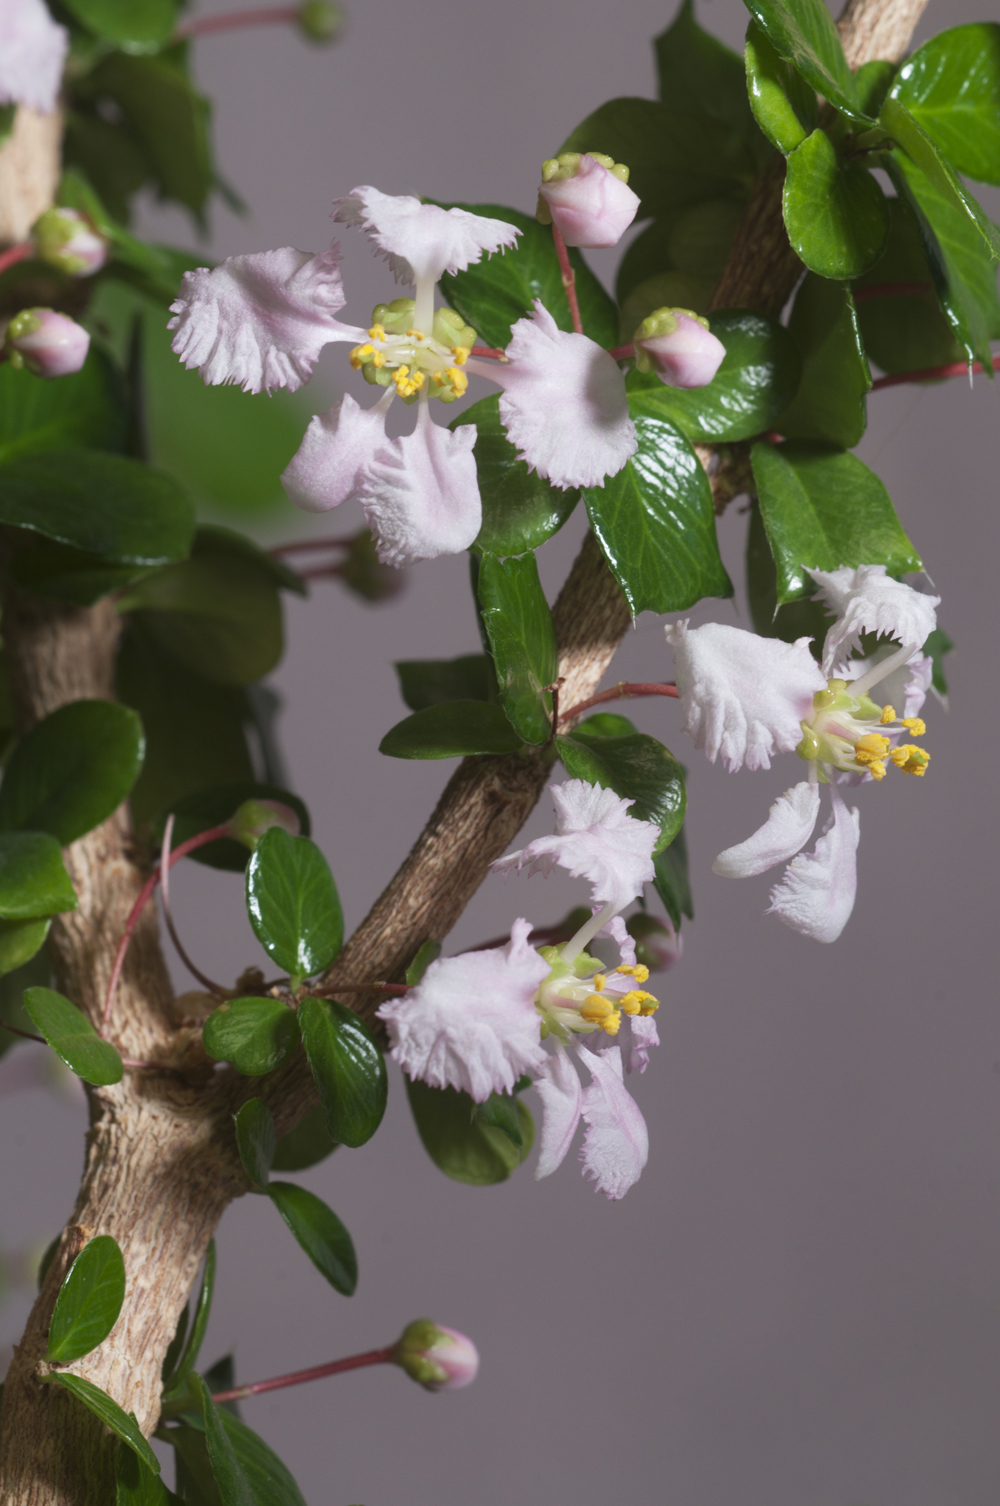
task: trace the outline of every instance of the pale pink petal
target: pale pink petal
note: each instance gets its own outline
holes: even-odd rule
[[[741,878],[760,874],[782,862],[786,862],[801,850],[812,834],[819,812],[819,784],[804,780],[782,794],[771,807],[768,819],[762,827],[746,840],[720,853],[712,866],[715,873],[728,877]]]
[[[782,880],[771,892],[770,912],[800,934],[829,944],[838,938],[851,915],[856,895],[856,855],[859,837],[859,811],[855,808],[849,811],[836,788],[831,786],[833,809],[832,818],[812,853],[799,855],[790,864]]]
[[[462,553],[473,543],[481,528],[482,513],[476,464],[472,451],[478,434],[474,425],[462,425],[453,432],[431,421],[428,404],[420,403],[416,428],[412,434],[381,444],[362,474],[360,489],[366,519],[375,539],[378,561],[398,568],[442,555]]]
[[[638,1071],[641,1076],[648,1066],[650,1049],[660,1044],[655,1016],[636,1015],[629,1017],[630,1043],[629,1055],[626,1064],[626,1072]]]
[[[635,940],[626,927],[626,923],[621,915],[614,915],[597,934],[596,939],[607,937],[614,940],[618,945],[622,964],[634,967],[636,963]]]
[[[693,389],[709,385],[714,379],[726,354],[726,347],[700,321],[679,310],[673,310],[677,327],[672,333],[640,337],[637,332],[634,343],[649,356],[654,371],[665,385],[681,389]]]
[[[339,265],[339,249],[334,242],[329,251],[314,256],[286,247],[263,253],[230,257],[211,271],[203,267],[185,274],[167,327],[176,331],[171,346],[186,367],[199,369],[206,384],[236,384],[253,393],[282,386],[294,392],[309,380],[322,348],[331,341],[363,341],[367,331],[343,325],[334,316],[345,302]]]
[[[590,1072],[592,1080],[583,1093],[582,1112],[587,1128],[580,1154],[585,1176],[596,1181],[596,1187],[612,1200],[620,1200],[638,1179],[648,1159],[648,1131],[640,1110],[625,1088],[620,1048],[615,1047],[600,1053],[581,1051],[580,1056]]]
[[[378,249],[384,253],[397,280],[410,283],[426,278],[436,282],[446,270],[453,275],[479,260],[483,254],[514,246],[521,232],[509,223],[454,208],[446,210],[437,205],[421,203],[416,197],[387,195],[370,186],[358,186],[348,195],[334,201],[334,220],[364,230]]]
[[[826,677],[813,660],[806,637],[790,644],[727,625],[712,622],[691,630],[685,620],[665,628],[676,666],[676,680],[685,716],[685,729],[713,763],[720,754],[729,771],[736,771],[745,763],[748,769],[769,768],[772,754],[792,751],[803,737],[800,721],[811,714],[813,693],[826,689]]]
[[[636,216],[641,201],[633,190],[592,157],[583,155],[576,176],[541,184],[539,192],[548,205],[554,222],[567,246],[587,248],[607,248],[615,246]]]
[[[526,940],[532,928],[529,920],[516,920],[507,946],[433,961],[419,984],[401,997],[381,1005],[377,1016],[386,1023],[393,1058],[411,1078],[417,1078],[436,1088],[454,1087],[482,1103],[494,1092],[510,1092],[521,1074],[539,1072],[549,1059],[540,1041],[540,1018],[534,1006],[534,995],[550,968]]]
[[[549,1056],[534,1084],[542,1101],[543,1115],[540,1137],[540,1156],[534,1173],[536,1180],[546,1177],[556,1170],[565,1158],[580,1120],[583,1090],[578,1073],[565,1049],[559,1046],[553,1056]]]
[[[0,105],[22,104],[48,114],[56,107],[69,40],[67,30],[55,23],[43,0],[3,0],[0,4]]]
[[[886,636],[900,643],[921,647],[936,626],[936,609],[941,597],[926,595],[889,576],[883,565],[864,565],[854,569],[844,566],[834,571],[808,570],[819,589],[819,597],[834,614],[836,619],[827,632],[822,663],[824,672],[829,675],[834,665],[848,658],[859,645],[863,632]]]
[[[603,486],[606,476],[619,473],[638,446],[634,426],[629,416],[623,374],[612,356],[584,335],[562,332],[538,299],[533,316],[516,321],[507,350],[510,364],[470,362],[468,368],[500,386],[499,416],[521,460],[559,488]]]
[[[282,485],[290,501],[306,510],[317,512],[328,510],[358,496],[361,473],[385,439],[385,408],[382,403],[363,410],[351,395],[347,394],[327,412],[311,419],[298,451],[281,476]]]

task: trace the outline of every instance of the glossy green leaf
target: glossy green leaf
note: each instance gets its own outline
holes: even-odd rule
[[[768,155],[766,143],[760,141],[750,110],[742,58],[696,22],[694,0],[683,0],[673,21],[654,41],[659,79],[659,97],[672,109],[694,117],[707,117],[721,120],[749,142],[756,159],[762,164]]]
[[[669,846],[654,856],[654,887],[675,927],[679,929],[684,915],[693,920],[694,912],[688,870],[688,861],[685,832],[682,826]]]
[[[544,688],[555,682],[558,671],[558,648],[550,610],[539,580],[537,564],[532,552],[503,560],[491,555],[484,555],[478,577],[478,593],[483,622],[490,642],[501,704],[517,734],[527,743],[544,744],[551,732],[552,697]]]
[[[246,884],[247,910],[254,932],[270,957],[294,979],[320,973],[337,956],[343,941],[343,916],[335,883],[323,853],[308,837],[293,837],[277,826],[266,831],[248,863]]]
[[[950,28],[927,41],[901,66],[892,92],[959,172],[977,180],[1000,185],[1000,23],[980,22]]]
[[[46,987],[32,987],[25,992],[25,1008],[35,1027],[65,1064],[84,1081],[96,1086],[108,1086],[120,1081],[123,1075],[123,1065],[120,1055],[109,1042],[102,1040],[82,1012],[60,993]]]
[[[612,789],[621,797],[634,800],[629,812],[634,818],[653,822],[661,828],[655,851],[661,851],[674,839],[683,822],[686,806],[686,794],[683,770],[670,751],[651,735],[635,732],[619,736],[607,736],[602,729],[595,733],[588,730],[588,722],[584,721],[570,733],[555,739],[558,753],[571,777]]]
[[[925,176],[939,199],[951,208],[972,234],[982,242],[983,248],[993,260],[1000,259],[1000,229],[991,221],[971,194],[965,189],[951,164],[925,130],[900,101],[892,91],[880,111],[880,122],[912,162]]]
[[[859,107],[855,82],[845,58],[838,31],[824,0],[743,0],[749,11],[781,57],[785,58],[811,87],[850,119],[864,123],[870,123]]]
[[[45,832],[0,832],[0,918],[11,920],[35,919],[76,909],[76,895],[64,865],[59,842]]]
[[[754,502],[750,510],[746,552],[747,595],[753,629],[761,636],[777,638],[792,643],[803,637],[810,638],[812,654],[819,660],[827,630],[834,620],[821,601],[802,598],[780,605],[777,598],[776,567],[758,502]]]
[[[522,1140],[520,1148],[500,1129],[485,1122],[478,1116],[476,1102],[468,1095],[451,1088],[435,1089],[418,1080],[405,1079],[410,1106],[422,1144],[435,1165],[452,1179],[470,1185],[492,1185],[506,1180],[528,1155],[533,1142],[534,1130],[530,1113],[521,1101],[517,1099],[517,1114]]]
[[[494,394],[475,403],[456,418],[449,427],[454,428],[475,423],[478,433],[474,452],[483,511],[482,526],[473,547],[482,552],[502,556],[518,554],[537,547],[561,528],[579,501],[579,491],[575,489],[562,490],[554,487],[517,458],[516,448],[507,438],[499,418],[499,394]]]
[[[347,1296],[353,1295],[357,1283],[357,1260],[352,1241],[346,1229],[330,1208],[306,1188],[285,1182],[272,1181],[266,1190],[298,1242],[320,1272],[337,1291]]]
[[[15,963],[0,979],[0,1023],[30,1034],[35,1034],[33,1024],[24,1007],[24,995],[27,988],[35,986],[48,986],[51,982],[51,966],[47,955],[41,951]],[[0,1057],[13,1047],[22,1043],[22,1037],[6,1029],[0,1029]],[[8,927],[40,925],[48,927],[48,921],[36,922],[0,922],[0,939]],[[0,941],[0,961],[6,960],[2,941]]]
[[[481,344],[496,348],[507,347],[513,323],[531,313],[534,300],[540,298],[560,329],[571,331],[573,327],[550,229],[517,210],[498,204],[460,204],[456,207],[517,226],[521,233],[517,247],[481,260],[458,274],[445,273],[439,284],[446,304],[458,311],[477,332]],[[616,344],[617,319],[613,303],[577,250],[569,251],[576,276],[576,287],[585,333],[605,348]]]
[[[151,571],[149,566],[111,564],[92,554],[83,553],[40,537],[25,533],[23,544],[11,561],[11,575],[17,585],[27,592],[77,606],[88,606],[109,595],[122,591]]]
[[[226,1001],[209,1015],[203,1026],[203,1042],[206,1052],[215,1059],[231,1062],[245,1076],[261,1076],[273,1070],[283,1062],[299,1042],[295,1012],[280,1000],[262,997],[246,997]]]
[[[809,273],[799,287],[788,326],[802,356],[802,376],[797,393],[790,406],[776,419],[777,431],[788,438],[819,438],[849,449],[858,443],[864,433],[867,421],[866,395],[873,385],[854,303],[849,285]]]
[[[222,1421],[222,1415],[217,1409],[201,1376],[192,1373],[190,1383],[194,1394],[201,1406],[205,1429],[205,1440],[214,1478],[223,1506],[259,1506]]]
[[[81,1376],[61,1371],[52,1371],[45,1377],[46,1381],[56,1383],[68,1391],[90,1410],[107,1427],[136,1454],[139,1459],[155,1474],[160,1474],[159,1461],[141,1431],[134,1414],[125,1412],[110,1396],[93,1383]]]
[[[333,1141],[358,1148],[372,1137],[382,1121],[387,1101],[387,1075],[383,1055],[367,1026],[342,1003],[315,998],[302,999],[297,1014],[303,1044],[326,1114],[329,1131]]]
[[[213,1301],[217,1259],[214,1239],[208,1243],[202,1280],[195,1308],[194,1321],[180,1357],[176,1360],[171,1374],[165,1378],[165,1394],[176,1393],[197,1361],[207,1328]]]
[[[141,721],[134,711],[117,703],[100,700],[83,700],[65,704],[36,725],[18,744],[8,764],[0,788],[0,831],[31,830],[49,832],[64,847],[91,830],[112,814],[132,790],[143,764],[144,742]]]
[[[435,939],[427,939],[420,947],[405,972],[404,979],[406,983],[412,987],[420,982],[431,963],[439,957],[442,949],[441,942]]]
[[[885,245],[889,227],[888,209],[882,189],[862,163],[841,158],[826,133],[817,129],[788,156],[783,196],[783,214],[791,245],[808,268],[822,277],[842,279],[859,277],[876,262]]]
[[[46,1357],[50,1362],[69,1363],[90,1352],[105,1340],[118,1320],[125,1297],[126,1279],[124,1260],[118,1242],[110,1235],[100,1235],[88,1241],[69,1269],[58,1294],[50,1323]]]
[[[518,1112],[519,1101],[515,1094],[493,1092],[485,1102],[476,1105],[476,1117],[483,1125],[500,1131],[518,1151],[523,1151],[525,1138],[521,1117]],[[531,1080],[526,1078],[522,1080],[526,1086]]]
[[[486,702],[495,698],[496,684],[491,660],[487,654],[473,654],[447,660],[398,661],[395,666],[404,703],[416,712],[434,705],[454,701],[476,700]]]
[[[645,416],[667,419],[695,444],[745,439],[768,429],[794,396],[799,383],[801,366],[797,345],[778,322],[758,313],[736,310],[711,314],[710,329],[726,348],[726,355],[713,381],[704,388],[686,390],[668,387],[653,372],[645,375],[633,370],[627,380],[630,411],[634,417]]]
[[[767,139],[786,156],[803,142],[818,123],[818,106],[815,92],[776,50],[765,33],[754,21],[747,30],[745,53],[746,84],[753,115]]]
[[[128,421],[121,378],[108,355],[93,343],[82,370],[54,381],[41,381],[25,369],[19,371],[7,362],[0,367],[0,465],[28,453],[68,446],[83,446],[99,450],[121,451],[125,444]]]
[[[948,691],[947,680],[944,667],[944,658],[954,650],[955,645],[948,635],[942,629],[935,629],[929,636],[923,646],[922,653],[932,659],[932,687],[946,703]]]
[[[22,967],[38,954],[47,937],[51,922],[49,918],[20,920],[0,920],[0,976],[9,974]],[[10,1043],[9,1039],[0,1041],[0,1055]]]
[[[337,1147],[328,1130],[325,1110],[321,1104],[306,1113],[293,1130],[279,1138],[272,1165],[274,1171],[293,1172],[307,1169],[327,1158]]]
[[[165,1486],[160,1476],[156,1474],[127,1446],[119,1443],[116,1465],[116,1487],[115,1506],[171,1506],[177,1499]]]
[[[248,781],[244,783],[226,784],[192,794],[174,803],[175,823],[172,842],[176,847],[192,836],[228,821],[242,804],[249,800],[273,800],[289,806],[295,813],[299,822],[299,835],[311,835],[311,823],[307,808],[299,797],[277,785]],[[223,838],[196,849],[189,855],[190,859],[224,871],[244,872],[249,856],[248,848],[241,841]]]
[[[174,1334],[161,1366],[161,1378],[163,1382],[163,1389],[167,1390],[174,1379],[178,1362],[183,1352],[190,1319],[189,1305],[185,1304],[181,1311],[176,1325]]]
[[[706,473],[688,442],[672,422],[634,411],[638,445],[635,455],[617,475],[608,477],[603,488],[584,491],[590,523],[607,561],[621,587],[634,616],[645,609],[660,613],[684,609],[706,596],[730,596],[733,590],[718,551],[712,495]]]
[[[815,588],[805,569],[833,570],[845,565],[883,564],[892,576],[922,569],[922,563],[904,532],[883,482],[855,456],[828,446],[792,441],[780,446],[759,443],[752,448],[751,458],[762,516],[776,565],[778,602],[783,603],[814,594]]]
[[[63,0],[72,15],[97,37],[129,52],[154,50],[170,38],[178,21],[178,7],[174,0]]]
[[[257,1189],[263,1189],[267,1186],[276,1148],[277,1140],[273,1117],[269,1108],[261,1099],[253,1098],[242,1105],[234,1117],[236,1138],[242,1166],[247,1176]]]
[[[450,701],[428,707],[396,724],[382,739],[378,750],[387,756],[416,759],[438,759],[480,754],[495,755],[517,752],[524,745],[499,705],[473,701]]]
[[[906,197],[889,200],[890,230],[885,250],[871,270],[855,284],[855,291],[896,284],[926,285],[926,293],[891,294],[857,299],[858,325],[868,357],[886,373],[921,370],[962,360],[962,349],[939,302],[915,212]],[[940,277],[947,275],[934,238]]]
[[[264,1441],[233,1413],[228,1403],[218,1407],[218,1416],[231,1444],[235,1458],[252,1491],[253,1506],[307,1506],[290,1472]],[[183,1425],[167,1428],[165,1437],[175,1447],[178,1464],[178,1487],[184,1489],[184,1499],[196,1506],[224,1506],[213,1478],[204,1433],[191,1426]]]

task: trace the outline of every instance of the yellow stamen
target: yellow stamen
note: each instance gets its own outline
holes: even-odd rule
[[[451,384],[459,396],[463,395],[468,386],[468,377],[457,367],[452,367],[447,369],[446,374]]]
[[[857,762],[867,762],[871,760],[863,755],[870,755],[876,759],[884,758],[890,752],[891,742],[887,737],[877,734],[866,734],[858,739],[855,745]]]
[[[605,974],[597,973],[592,978],[592,985],[595,991],[599,993],[606,987],[607,982],[607,978]]]
[[[363,365],[374,353],[372,344],[363,344],[353,348],[349,355],[350,364],[354,370],[359,370]]]
[[[634,965],[620,964],[615,971],[620,974],[627,976],[632,976],[635,971]]]
[[[385,341],[386,337],[386,332],[383,324],[375,323],[368,331],[369,337],[373,340]]]
[[[384,366],[386,362],[386,357],[384,352],[380,351],[375,351],[372,357],[372,363],[376,368],[380,368]]]
[[[601,1024],[615,1012],[614,1006],[606,998],[602,998],[599,994],[595,993],[588,996],[580,1007],[581,1017],[589,1023]]]
[[[411,337],[418,341],[422,341],[427,338],[422,331],[416,328],[410,328],[405,332],[407,337]]]
[[[923,749],[913,744],[904,744],[893,750],[891,757],[893,763],[903,771],[918,776],[923,776],[931,756]]]
[[[653,994],[640,990],[631,990],[622,996],[618,1001],[622,1010],[629,1015],[652,1013],[658,1006],[658,1002]]]
[[[867,767],[867,772],[871,774],[874,779],[879,780],[885,777],[886,771],[885,764],[879,760],[873,760]]]
[[[634,969],[634,977],[636,982],[641,984],[647,981],[649,977],[649,968],[643,964],[638,964]]]
[[[913,736],[923,736],[926,732],[926,724],[922,718],[916,717],[912,718],[903,718],[902,725],[908,729]]]
[[[615,1036],[619,1032],[621,1023],[621,1014],[616,1012],[600,1022],[600,1028],[604,1030],[609,1036]]]
[[[459,366],[463,366],[467,360],[470,354],[470,348],[465,346],[455,346],[451,348],[451,353],[455,360],[455,364]]]
[[[892,706],[887,704],[883,709],[880,720],[880,725],[887,725],[895,720],[896,715],[895,710]]]

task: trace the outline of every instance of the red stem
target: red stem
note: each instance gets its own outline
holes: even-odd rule
[[[629,342],[620,346],[612,348],[607,352],[610,356],[616,360],[622,360],[634,358],[635,352],[634,342]]]
[[[356,535],[342,537],[301,540],[273,546],[268,551],[272,556],[280,558],[284,555],[308,551],[319,551],[340,548],[347,549],[353,547],[356,541]]]
[[[474,345],[470,350],[470,355],[474,357],[485,357],[507,362],[508,358],[504,350],[497,348]]]
[[[554,221],[551,227],[554,244],[560,268],[562,280],[568,303],[574,330],[578,334],[584,333],[575,284],[575,276],[564,240]]]
[[[945,365],[899,373],[879,378],[872,383],[872,391],[896,385],[922,382],[947,378],[966,374],[970,369],[966,362],[953,362]],[[982,373],[984,369],[980,362],[974,362],[971,368],[973,372]]]
[[[887,296],[922,296],[932,291],[932,284],[925,282],[897,282],[872,285],[868,287],[852,290],[855,303],[866,301],[875,298]]]
[[[389,1346],[318,1366],[224,1391],[212,1394],[212,1400],[218,1404],[272,1391],[360,1368],[377,1364],[394,1362],[395,1346]]]
[[[174,40],[187,39],[264,24],[294,24],[299,21],[301,8],[298,4],[230,12],[219,16],[198,18],[187,22],[177,28],[174,34]]]
[[[159,865],[162,908],[169,935],[182,961],[194,977],[210,992],[221,998],[225,998],[225,990],[199,970],[190,958],[182,944],[173,922],[169,900],[169,882],[170,854],[175,817],[171,812],[166,821]]]
[[[22,260],[29,258],[34,254],[34,243],[29,241],[10,248],[0,254],[0,275],[11,266]]]
[[[4,1021],[0,1021],[0,1025],[10,1032],[22,1038],[41,1044],[49,1044],[43,1037],[11,1025]],[[126,1057],[121,1057],[123,1066],[134,1069],[163,1070],[157,1067],[157,1064]]]
[[[610,701],[626,698],[660,695],[677,698],[679,693],[675,684],[665,683],[620,682],[614,686],[574,706],[561,714],[560,722],[567,722],[574,719],[585,711],[596,705]]]

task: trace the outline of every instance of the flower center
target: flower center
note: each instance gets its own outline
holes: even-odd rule
[[[906,772],[920,776],[925,773],[931,755],[917,745],[895,741],[905,731],[914,737],[922,736],[927,729],[921,717],[897,719],[893,706],[879,706],[865,694],[855,698],[849,691],[849,681],[830,679],[825,690],[813,695],[813,715],[801,722],[803,737],[795,750],[802,759],[831,766],[843,772],[868,773],[876,780],[884,778],[889,762]]]
[[[349,361],[371,384],[386,387],[393,383],[404,402],[415,402],[423,390],[449,404],[463,395],[468,385],[468,377],[462,369],[477,338],[476,331],[465,324],[461,316],[448,308],[436,310],[430,333],[414,326],[415,300],[401,297],[388,304],[377,305],[373,311],[368,341],[352,348]]]
[[[566,961],[559,947],[549,946],[539,948],[539,953],[550,965],[551,971],[535,995],[536,1008],[542,1019],[542,1039],[552,1034],[564,1039],[571,1033],[590,1033],[600,1028],[613,1037],[620,1030],[622,1014],[650,1016],[658,1007],[658,999],[640,987],[630,988],[627,983],[644,984],[650,975],[647,966],[623,964],[609,971],[596,959],[582,951],[571,963]]]

